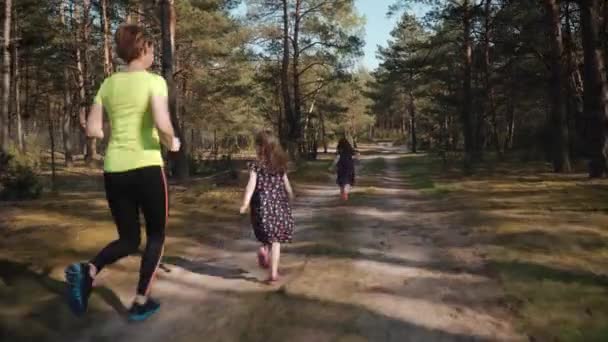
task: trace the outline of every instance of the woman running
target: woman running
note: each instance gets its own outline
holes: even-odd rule
[[[116,31],[115,40],[118,56],[129,64],[124,71],[116,73],[104,80],[95,98],[85,125],[88,137],[103,138],[102,121],[103,110],[107,111],[111,124],[111,135],[104,161],[104,177],[106,197],[118,231],[118,239],[102,249],[96,257],[86,263],[74,263],[66,268],[66,277],[68,288],[68,301],[71,308],[78,315],[86,312],[94,278],[108,265],[138,251],[141,240],[139,213],[143,211],[147,241],[141,262],[139,283],[133,305],[129,311],[129,320],[144,320],[159,310],[160,304],[149,297],[151,284],[163,253],[168,205],[166,179],[164,173],[160,142],[173,152],[179,151],[180,142],[175,136],[168,109],[168,94],[166,82],[162,77],[145,71],[154,63],[154,48],[151,40],[147,39],[143,29],[136,25],[123,25]]]
[[[340,188],[341,197],[344,201],[348,200],[350,190],[355,183],[355,171],[353,158],[355,153],[355,151],[346,138],[341,138],[338,144],[336,151],[337,155],[332,165],[332,170],[337,164],[337,177],[336,182]]]
[[[292,188],[286,173],[288,160],[277,139],[269,133],[262,132],[257,135],[255,140],[257,153],[257,160],[250,164],[250,177],[245,193],[243,204],[240,210],[241,214],[245,214],[251,205],[251,221],[255,236],[262,245],[258,251],[258,260],[260,267],[271,269],[267,283],[273,283],[277,281],[279,276],[278,270],[279,264],[281,243],[291,242],[295,226],[290,204],[290,199],[294,197]]]

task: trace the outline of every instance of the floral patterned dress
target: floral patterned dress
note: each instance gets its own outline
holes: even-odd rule
[[[283,181],[283,173],[274,173],[262,164],[257,162],[252,162],[249,166],[250,171],[256,172],[257,176],[257,184],[251,202],[251,221],[255,236],[261,242],[265,244],[270,244],[275,242],[282,243],[291,242],[293,235],[295,224],[290,205],[287,191]]]

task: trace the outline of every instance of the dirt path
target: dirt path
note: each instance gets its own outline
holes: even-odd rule
[[[351,201],[345,204],[339,201],[336,188],[329,179],[326,185],[308,186],[299,190],[302,194],[295,203],[297,224],[296,243],[286,248],[282,262],[284,278],[281,284],[273,289],[259,282],[266,275],[257,268],[254,253],[256,246],[244,217],[241,230],[231,236],[222,235],[222,222],[200,224],[209,230],[218,229],[216,248],[198,243],[195,228],[190,236],[170,237],[164,261],[165,265],[154,288],[154,293],[164,306],[158,315],[141,324],[129,324],[115,310],[122,311],[131,299],[139,259],[132,258],[114,267],[99,280],[101,285],[107,285],[117,297],[101,291],[93,296],[106,310],[77,324],[60,324],[51,340],[72,341],[321,341],[509,341],[521,339],[513,331],[500,307],[501,295],[494,283],[484,275],[482,267],[471,246],[467,246],[463,230],[449,224],[447,217],[433,209],[433,203],[408,187],[395,165],[401,154],[396,149],[382,148],[377,153],[369,152],[361,163],[366,164],[383,158],[386,166],[366,181],[367,186],[358,188]]]

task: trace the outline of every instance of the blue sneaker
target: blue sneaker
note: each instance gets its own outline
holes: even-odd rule
[[[93,280],[90,275],[89,270],[89,265],[85,263],[75,263],[65,268],[65,276],[67,284],[67,296],[68,304],[75,315],[83,315],[87,310],[89,297],[91,293]]]
[[[155,313],[160,309],[160,303],[150,298],[148,298],[145,304],[133,303],[132,307],[129,310],[128,317],[130,321],[141,321],[145,320],[151,316]]]

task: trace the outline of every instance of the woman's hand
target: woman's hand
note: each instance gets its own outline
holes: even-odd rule
[[[175,137],[173,137],[171,144],[171,145],[169,148],[170,152],[177,152],[180,150],[181,146],[181,142],[179,138]]]
[[[242,206],[241,206],[240,210],[240,214],[246,214],[248,210],[249,205],[248,207],[248,205],[244,205]]]

